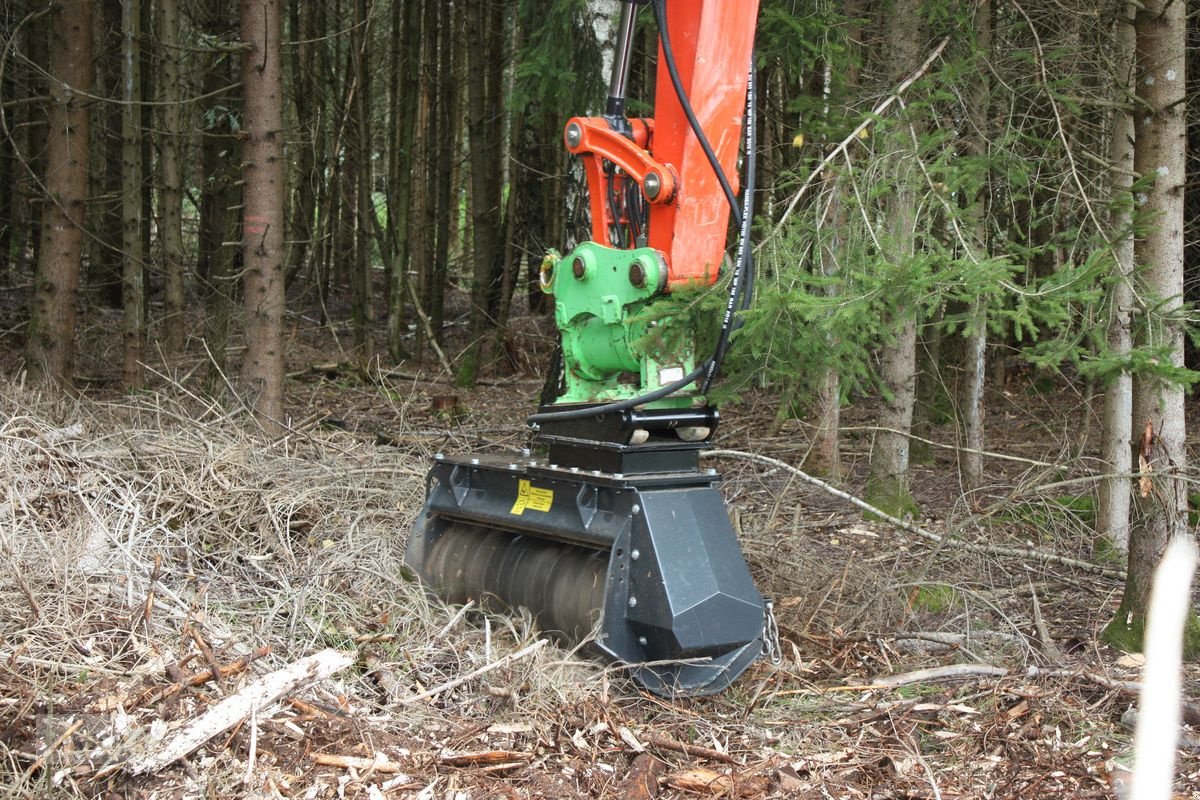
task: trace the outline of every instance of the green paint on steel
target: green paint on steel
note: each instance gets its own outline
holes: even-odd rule
[[[695,369],[691,331],[672,332],[669,327],[689,324],[684,320],[658,320],[651,322],[637,316],[661,292],[666,282],[665,267],[654,248],[620,250],[586,241],[552,266],[552,277],[542,288],[555,296],[555,321],[561,335],[567,389],[556,403],[605,402],[635,397],[673,382]],[[651,407],[685,407],[692,404],[692,396],[672,397],[647,405]],[[647,336],[652,325],[657,329],[654,336]],[[687,335],[659,335],[679,332]],[[674,343],[666,348],[662,342]]]

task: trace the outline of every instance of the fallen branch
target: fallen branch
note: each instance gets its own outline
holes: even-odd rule
[[[404,774],[401,765],[391,761],[383,753],[378,753],[372,758],[317,753],[313,757],[314,763],[318,765],[338,767],[344,769],[353,769],[361,773]]]
[[[395,701],[400,705],[405,705],[427,699],[454,688],[475,678],[525,657],[539,650],[547,644],[548,639],[541,639],[519,651],[511,653],[496,661],[432,688],[411,696]]]
[[[619,795],[629,800],[653,800],[659,796],[659,780],[665,771],[665,764],[648,753],[641,753],[633,761],[630,769],[619,786]]]
[[[417,295],[414,284],[410,282],[408,287],[415,310],[422,324],[427,340],[433,347],[446,374],[453,375],[453,369],[445,353],[438,343],[438,339],[432,327],[431,320],[424,310]]]
[[[502,765],[512,765],[529,762],[534,758],[532,753],[513,751],[496,750],[478,752],[450,754],[442,754],[438,756],[439,763],[443,765],[462,768],[468,767]]]
[[[704,456],[738,458],[771,466],[787,471],[804,482],[814,486],[867,512],[894,526],[935,544],[949,546],[981,554],[1029,559],[1066,566],[1122,580],[1126,577],[1126,571],[1103,566],[1031,547],[1023,548],[976,544],[939,535],[912,523],[889,514],[867,502],[809,474],[781,460],[763,455],[741,451],[724,449],[708,451]]]
[[[685,792],[708,795],[716,797],[733,791],[733,780],[731,776],[700,768],[694,768],[670,774],[666,779],[667,786]]]
[[[125,768],[133,775],[153,773],[186,756],[216,736],[238,724],[252,713],[274,702],[303,685],[329,676],[351,665],[354,661],[353,655],[330,649],[326,649],[259,678],[235,694],[217,704],[187,724],[158,752],[144,758],[132,761]]]
[[[742,766],[740,762],[728,754],[711,748],[676,741],[656,733],[643,733],[639,738],[643,743],[664,749],[670,750],[694,757],[715,761],[737,766]]]
[[[984,664],[957,664],[940,667],[927,668],[899,674],[875,678],[868,684],[851,688],[864,689],[895,688],[908,685],[943,680],[955,680],[970,677],[1004,677],[1010,672],[1007,668]]]
[[[45,764],[48,758],[70,737],[81,728],[84,722],[81,718],[74,722],[52,743],[41,753],[30,767],[26,770],[25,775],[26,781],[35,772],[42,768]]]

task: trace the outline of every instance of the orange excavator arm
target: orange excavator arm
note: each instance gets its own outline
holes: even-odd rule
[[[629,246],[629,241],[614,241],[613,231],[628,223],[613,213],[614,182],[633,181],[640,186],[647,205],[648,245],[661,253],[667,266],[667,288],[691,284],[709,285],[715,281],[725,252],[730,208],[725,193],[675,89],[660,42],[654,119],[629,121],[628,128],[621,125],[624,103],[622,70],[627,70],[629,45],[619,43],[607,114],[597,118],[574,118],[566,124],[566,148],[584,160],[591,201],[593,240],[612,247]],[[758,7],[758,0],[665,0],[665,20],[680,84],[734,193],[739,191],[736,166],[741,143],[748,78]],[[637,4],[628,3],[622,27],[629,26]]]

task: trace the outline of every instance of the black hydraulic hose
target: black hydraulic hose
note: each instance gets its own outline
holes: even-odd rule
[[[747,81],[747,109],[745,127],[745,146],[746,150],[743,204],[739,235],[739,245],[728,300],[717,343],[701,388],[701,394],[707,393],[718,373],[729,347],[730,336],[741,325],[736,313],[749,308],[753,297],[753,254],[750,242],[756,180],[756,91],[754,75],[754,59],[752,58]]]
[[[752,221],[756,157],[754,150],[755,134],[753,119],[756,107],[754,84],[754,59],[751,60],[747,94],[745,206],[748,212],[744,216],[732,187],[695,114],[679,75],[666,23],[665,0],[652,0],[663,49],[664,60],[679,103],[729,203],[731,214],[740,231],[739,249],[729,291],[729,300],[714,354],[682,379],[634,398],[575,409],[534,414],[526,418],[529,425],[590,418],[609,413],[617,413],[661,399],[688,386],[703,377],[702,393],[706,392],[717,374],[728,347],[729,337],[736,328],[736,311],[747,310],[753,297],[753,257],[750,245],[750,225]]]

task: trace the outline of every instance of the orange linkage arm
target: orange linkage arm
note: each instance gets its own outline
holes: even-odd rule
[[[613,130],[604,119],[576,117],[568,121],[563,135],[568,151],[582,157],[585,169],[589,190],[593,240],[607,246],[614,245],[610,240],[610,225],[618,221],[612,219],[607,199],[609,194],[609,177],[604,168],[604,161],[611,162],[642,187],[643,194],[651,204],[669,203],[675,196],[675,178],[669,167],[656,161],[645,148],[651,137],[653,124],[643,120],[631,120],[633,140]]]

